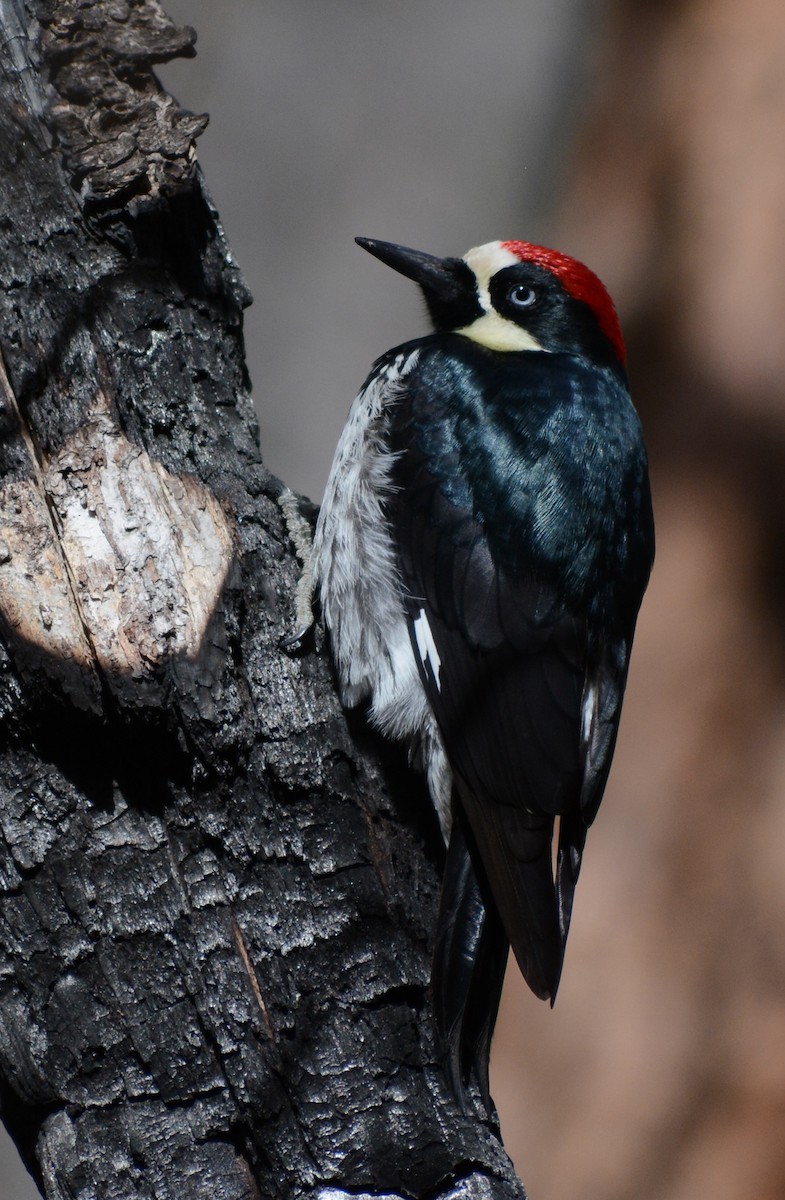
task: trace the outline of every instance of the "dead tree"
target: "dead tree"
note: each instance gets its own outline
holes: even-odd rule
[[[297,566],[278,503],[282,485],[262,467],[243,356],[242,310],[249,300],[196,164],[193,145],[206,120],[178,108],[152,75],[153,64],[192,52],[193,31],[173,27],[154,0],[0,0],[0,320],[2,434],[0,477],[0,697],[2,756],[0,783],[0,1101],[4,1121],[47,1198],[228,1200],[298,1196],[521,1197],[523,1193],[494,1130],[476,1114],[459,1112],[445,1089],[435,1048],[428,999],[429,962],[438,883],[439,838],[425,817],[421,782],[361,724],[346,727],[323,648],[296,660],[281,654],[277,642],[291,627]]]

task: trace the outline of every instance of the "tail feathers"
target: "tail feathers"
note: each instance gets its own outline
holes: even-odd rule
[[[445,1072],[451,1089],[462,1109],[467,1109],[467,1089],[471,1079],[477,1084],[487,1114],[495,1120],[488,1084],[489,1056],[510,943],[525,981],[537,996],[553,1003],[559,985],[574,896],[587,827],[580,812],[560,817],[556,881],[552,869],[553,817],[497,804],[473,805],[470,799],[466,806],[469,824],[461,811],[456,813],[445,865],[432,973],[435,1018],[443,1049]]]
[[[471,1065],[480,1090],[486,1112],[495,1120],[495,1115],[490,1094],[489,1075],[490,1050],[500,1002],[509,949],[509,941],[495,905],[491,905],[486,911],[486,916],[480,941],[470,997],[466,1007],[466,1017],[462,1042],[465,1067]]]
[[[461,1038],[473,972],[485,917],[485,911],[459,820],[456,820],[452,829],[443,876],[431,978],[436,1021],[446,1055],[448,1074],[454,1091],[460,1090],[461,1063]]]
[[[491,890],[520,969],[530,988],[539,998],[554,1001],[560,978],[564,948],[552,868],[553,817],[545,814],[533,814],[520,807],[486,801],[481,803],[467,796],[465,800],[472,831]]]
[[[565,946],[569,930],[572,912],[575,887],[579,875],[588,826],[580,812],[569,816],[565,815],[560,819],[556,882],[559,923],[563,947]]]
[[[442,1048],[445,1072],[450,1089],[462,1110],[468,1107],[468,1086],[473,1076],[479,1090],[486,1113],[495,1122],[495,1115],[489,1093],[488,1072],[490,1045],[496,1019],[507,957],[508,941],[494,908],[487,912],[465,837],[460,817],[456,814],[449,845],[443,881],[432,972],[432,987],[435,1017]]]

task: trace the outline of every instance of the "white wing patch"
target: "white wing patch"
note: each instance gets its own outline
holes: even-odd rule
[[[417,649],[421,662],[427,670],[430,664],[430,671],[440,691],[440,679],[441,661],[434,641],[432,632],[424,609],[420,609],[419,613],[413,625]]]

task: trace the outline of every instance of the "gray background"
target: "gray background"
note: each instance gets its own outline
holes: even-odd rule
[[[436,253],[462,253],[472,245],[497,238],[544,238],[564,156],[565,134],[579,96],[596,6],[577,0],[400,0],[396,3],[298,0],[175,0],[166,7],[174,19],[197,27],[198,60],[165,66],[161,77],[186,107],[210,113],[210,126],[199,143],[199,156],[233,248],[255,298],[246,318],[247,351],[267,463],[293,487],[319,498],[345,412],[374,357],[398,341],[425,332],[417,292],[352,244],[355,235],[372,236]]]

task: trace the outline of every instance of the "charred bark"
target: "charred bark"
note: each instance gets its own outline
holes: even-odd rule
[[[336,700],[324,648],[294,660],[276,648],[291,626],[297,566],[278,502],[282,486],[262,466],[243,356],[242,309],[249,301],[196,164],[193,143],[206,121],[178,108],[152,75],[152,64],[193,51],[193,31],[175,29],[152,0],[0,0],[0,422],[0,754],[0,1100],[3,1118],[46,1197],[178,1200],[378,1194],[424,1197],[520,1197],[523,1193],[495,1133],[479,1115],[459,1113],[444,1086],[434,1047],[427,988],[438,873],[435,828],[422,818],[422,783],[360,725],[350,730]]]

